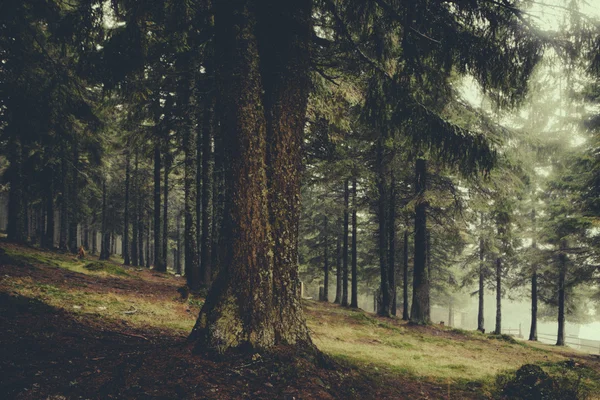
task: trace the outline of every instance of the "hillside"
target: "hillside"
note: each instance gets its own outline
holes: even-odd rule
[[[523,364],[537,364],[550,374],[564,378],[572,376],[580,382],[581,392],[600,393],[600,361],[573,350],[517,341],[512,339],[436,326],[410,326],[398,320],[381,319],[363,311],[353,311],[331,304],[305,301],[305,309],[314,342],[329,358],[319,367],[302,357],[283,351],[275,357],[266,355],[231,355],[221,358],[195,353],[185,340],[195,321],[203,299],[193,297],[183,300],[178,289],[184,285],[184,279],[139,268],[125,268],[113,262],[99,262],[92,256],[81,262],[69,255],[0,243],[0,353],[0,398],[21,399],[120,398],[132,399],[181,398],[223,399],[256,398],[272,399],[423,398],[494,398],[498,376],[508,376]]]

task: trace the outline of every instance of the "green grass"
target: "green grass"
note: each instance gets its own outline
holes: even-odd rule
[[[89,271],[101,271],[107,274],[128,277],[132,276],[121,266],[113,263],[102,261],[94,261],[85,265],[83,268]]]
[[[174,299],[169,301],[161,301],[151,297],[142,297],[135,294],[100,293],[77,288],[60,288],[54,285],[37,283],[29,278],[16,278],[11,280],[10,287],[14,293],[27,297],[38,299],[51,306],[64,309],[79,315],[93,315],[112,320],[125,320],[132,325],[142,327],[166,328],[179,331],[188,332],[193,328],[197,314],[197,309]]]
[[[372,371],[446,386],[453,389],[476,390],[481,393],[493,393],[498,376],[508,376],[525,363],[540,364],[551,376],[577,378],[589,393],[600,393],[600,376],[597,371],[587,367],[571,370],[565,367],[566,358],[553,347],[519,341],[505,335],[486,335],[479,332],[436,326],[411,326],[397,319],[384,319],[365,312],[306,300],[303,304],[314,342],[322,351],[341,364],[367,371]],[[174,290],[172,296],[162,297],[125,292],[99,291],[97,285],[91,289],[78,282],[39,283],[32,276],[21,277],[7,277],[0,281],[0,285],[23,296],[40,300],[50,306],[62,308],[81,317],[91,316],[127,322],[135,326],[172,330],[184,333],[191,332],[199,308],[203,305],[203,297],[191,295],[183,302]],[[92,276],[108,276],[129,281],[158,280],[149,273],[135,271],[110,262],[100,262],[90,259],[82,262],[69,255],[12,247],[0,254],[0,258],[27,265],[48,265]],[[183,280],[161,275],[160,281],[171,280],[182,284]],[[570,351],[561,347],[560,352]]]

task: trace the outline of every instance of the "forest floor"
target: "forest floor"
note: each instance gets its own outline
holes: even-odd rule
[[[186,339],[194,323],[203,299],[191,297],[184,301],[178,291],[185,283],[182,278],[138,268],[126,268],[115,262],[99,262],[92,255],[82,262],[71,255],[1,243],[0,250],[0,399],[189,399],[479,399],[496,398],[498,377],[509,376],[521,365],[531,363],[539,365],[551,375],[565,378],[575,373],[566,361],[574,360],[579,369],[575,379],[591,393],[600,393],[600,359],[573,350],[472,332],[437,326],[412,326],[396,319],[384,319],[359,310],[354,311],[331,304],[305,301],[305,310],[314,342],[333,361],[329,367],[318,367],[298,355],[281,352],[276,356],[256,354],[215,358],[194,354]]]

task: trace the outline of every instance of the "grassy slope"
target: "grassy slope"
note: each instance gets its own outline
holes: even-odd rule
[[[454,396],[479,398],[491,396],[497,374],[513,370],[526,363],[535,363],[554,373],[560,373],[555,364],[573,357],[599,371],[600,365],[582,354],[568,349],[557,349],[551,346],[499,339],[477,333],[435,326],[425,327],[410,326],[398,320],[381,319],[365,312],[346,309],[333,305],[307,301],[305,308],[313,338],[319,348],[339,363],[344,370],[359,371],[353,375],[340,373],[340,382],[352,375],[364,380],[363,386],[398,385],[397,392],[381,392],[376,396],[413,396],[420,393],[422,397],[445,398]],[[191,330],[202,301],[198,299],[181,300],[177,290],[185,282],[180,278],[166,276],[142,269],[124,268],[114,263],[99,263],[93,258],[81,262],[70,255],[48,252],[1,243],[0,250],[0,292],[35,300],[57,309],[63,309],[77,321],[94,321],[94,329],[103,329],[102,325],[134,328],[136,333],[130,336],[143,337],[145,331],[156,331],[182,338]],[[361,390],[361,386],[338,389],[347,390],[343,396],[336,391],[335,383],[318,381],[318,385],[325,387],[333,397],[345,397]],[[592,373],[585,381],[600,393],[600,383],[593,381],[600,376]]]

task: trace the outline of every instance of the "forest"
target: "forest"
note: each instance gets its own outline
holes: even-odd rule
[[[153,0],[1,0],[0,5],[0,353],[0,399],[188,399],[600,399],[600,0]]]

